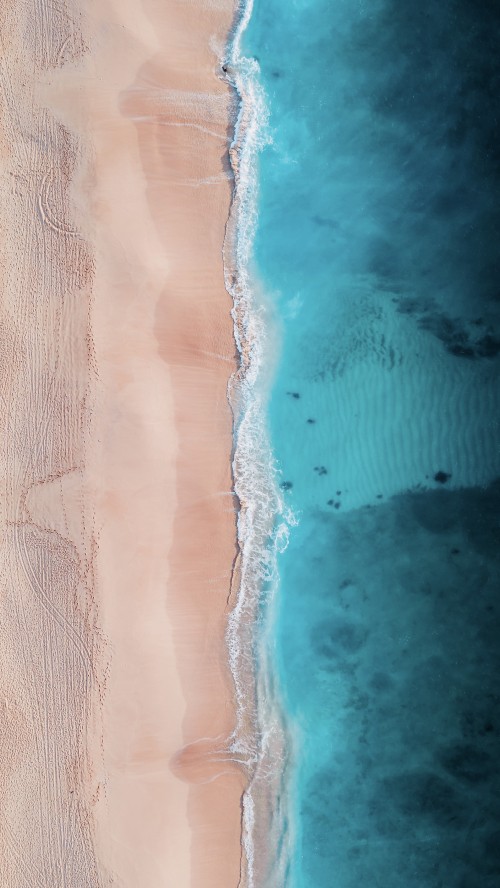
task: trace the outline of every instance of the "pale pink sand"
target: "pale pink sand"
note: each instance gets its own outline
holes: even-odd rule
[[[102,625],[114,652],[104,706],[104,777],[106,792],[98,821],[102,858],[124,886],[237,886],[240,868],[240,803],[244,776],[221,754],[235,719],[224,637],[232,565],[235,554],[235,516],[230,474],[231,418],[226,397],[227,380],[235,365],[229,298],[223,285],[222,248],[232,186],[223,168],[229,119],[228,88],[215,77],[216,58],[211,39],[224,40],[234,11],[228,3],[205,14],[199,3],[120,4],[105,14],[112,48],[103,45],[95,63],[99,88],[91,95],[96,178],[94,211],[98,249],[94,310],[96,355],[103,395],[94,423],[102,444],[102,461],[96,469],[96,488],[106,490],[97,514],[103,516],[98,569],[103,591]],[[196,754],[205,738],[214,738],[201,757]],[[133,56],[139,42],[142,64]],[[115,20],[124,34],[108,26]],[[179,750],[194,743],[194,752]]]
[[[10,177],[1,219],[4,239],[6,368],[3,394],[11,407],[3,463],[5,479],[4,582],[16,593],[3,601],[3,691],[9,729],[2,740],[0,776],[4,796],[2,886],[30,884],[138,888],[237,886],[240,872],[240,801],[245,778],[223,752],[234,722],[234,701],[224,642],[232,565],[236,552],[234,503],[230,488],[231,420],[225,389],[235,361],[229,298],[224,287],[221,255],[232,185],[224,169],[230,113],[228,88],[216,77],[216,47],[224,42],[234,11],[229,0],[204,8],[198,0],[90,0],[85,6],[55,1],[34,13],[27,28],[24,6],[12,2],[0,23],[13,50],[3,63],[10,102],[1,145]],[[35,135],[18,157],[12,155],[17,131],[38,114]],[[35,76],[28,51],[36,55]],[[46,587],[55,600],[46,604]]]

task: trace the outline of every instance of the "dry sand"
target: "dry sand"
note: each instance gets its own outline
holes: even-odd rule
[[[232,437],[226,385],[235,363],[229,300],[223,282],[222,247],[232,185],[226,164],[230,94],[216,73],[217,55],[232,21],[233,5],[227,0],[203,8],[199,0],[91,0],[84,6],[53,0],[31,9],[12,0],[1,11],[3,112],[1,120],[2,416],[2,596],[0,604],[1,709],[0,772],[0,882],[2,886],[164,888],[237,886],[240,872],[240,800],[245,778],[223,751],[234,722],[233,696],[223,640],[236,544],[230,465]]]

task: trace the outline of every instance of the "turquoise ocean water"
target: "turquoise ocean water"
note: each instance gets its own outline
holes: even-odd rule
[[[243,38],[243,53],[260,67],[246,67],[247,102],[254,100],[248,82],[261,84],[269,118],[259,104],[257,118],[264,136],[257,167],[258,203],[246,236],[253,238],[253,280],[269,301],[276,366],[265,415],[283,498],[297,516],[286,550],[277,555],[277,611],[270,648],[291,750],[285,777],[288,812],[281,834],[291,840],[289,862],[279,878],[289,888],[491,888],[500,884],[499,676],[500,654],[500,201],[499,89],[500,3],[375,0],[255,0]]]

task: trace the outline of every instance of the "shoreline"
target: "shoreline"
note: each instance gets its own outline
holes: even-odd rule
[[[233,740],[233,753],[247,762],[249,780],[242,797],[242,845],[244,849],[244,884],[250,888],[263,885],[284,885],[289,856],[288,791],[282,792],[286,780],[287,738],[284,712],[271,659],[270,633],[275,621],[275,597],[278,587],[277,554],[287,546],[289,526],[297,522],[281,494],[267,424],[267,405],[276,356],[271,342],[276,329],[271,305],[261,292],[253,262],[253,246],[258,215],[258,154],[272,140],[268,126],[267,98],[262,86],[258,61],[242,53],[242,40],[253,11],[253,0],[240,4],[224,59],[228,78],[238,97],[234,136],[229,152],[235,185],[224,245],[226,289],[232,295],[234,331],[240,362],[227,390],[234,418],[233,479],[240,508],[237,523],[241,578],[234,608],[229,615],[227,637],[230,664],[236,690],[238,724]],[[249,664],[246,650],[253,650],[253,661]]]

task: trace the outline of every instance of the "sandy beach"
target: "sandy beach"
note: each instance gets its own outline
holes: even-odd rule
[[[2,736],[0,771],[3,802],[1,883],[6,886],[116,886],[134,888],[237,886],[240,874],[240,802],[245,777],[224,752],[234,723],[233,695],[224,641],[236,547],[235,510],[231,476],[232,423],[225,388],[236,363],[229,298],[223,284],[222,248],[232,186],[227,159],[232,97],[217,72],[217,60],[232,22],[233,3],[168,2],[92,0],[83,12],[76,4],[51,3],[31,17],[15,2],[3,16],[2,35],[12,49],[3,58],[2,81],[7,98],[2,119],[2,193],[4,336],[3,538],[2,691],[7,729]]]

